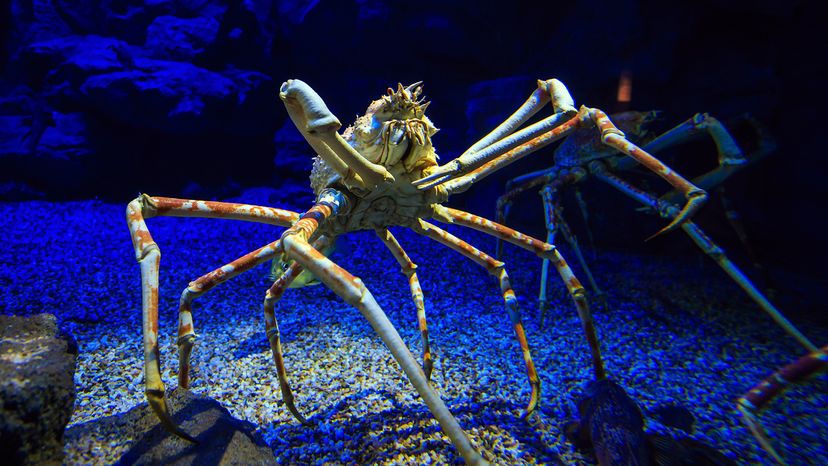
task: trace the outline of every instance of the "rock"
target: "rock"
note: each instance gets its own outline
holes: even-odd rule
[[[59,331],[55,316],[50,314],[41,314],[30,317],[0,316],[0,395],[0,454],[5,464],[45,465],[60,465],[63,457],[63,434],[74,407],[75,389],[73,380],[78,350],[77,344],[72,337]]]
[[[79,191],[89,182],[94,172],[91,160],[95,152],[91,142],[98,139],[92,132],[88,115],[80,112],[64,113],[55,111],[41,95],[21,86],[13,90],[9,95],[0,97],[0,169],[21,185],[46,186],[50,190]],[[0,189],[0,198],[20,197],[33,198],[26,195],[38,192],[38,188],[23,189],[12,189],[16,194],[7,197]]]
[[[51,0],[13,0],[10,5],[4,8],[6,14],[11,13],[13,17],[9,33],[9,44],[14,51],[22,44],[61,36],[69,33],[70,29],[61,17],[60,11]]]
[[[184,61],[193,61],[204,55],[215,42],[218,35],[220,24],[216,19],[208,17],[182,18],[171,16],[159,16],[150,25],[147,31],[147,37],[144,47],[154,58]]]
[[[20,59],[33,81],[47,86],[49,99],[61,102],[63,106],[88,110],[95,109],[117,122],[137,127],[157,129],[166,133],[202,133],[217,130],[247,134],[272,130],[277,117],[276,91],[271,78],[260,72],[227,67],[221,71],[212,71],[189,63],[148,58],[148,51],[116,39],[88,35],[84,36],[72,36],[30,44]]]
[[[253,103],[249,99],[269,94],[271,104],[275,93],[266,91],[271,81],[267,76],[254,72],[233,72],[226,75],[208,70],[186,63],[150,60],[138,61],[142,69],[125,70],[92,76],[81,86],[81,92],[87,101],[109,116],[128,124],[175,133],[199,133],[217,130],[255,131],[272,124],[268,114],[244,114],[247,109],[259,107],[259,101]]]
[[[276,464],[273,452],[256,432],[254,424],[231,417],[228,411],[213,399],[195,395],[191,391],[178,388],[169,395],[169,404],[175,421],[188,433],[198,440],[199,444],[193,444],[166,432],[147,403],[143,403],[127,412],[74,426],[67,430],[67,442],[73,445],[75,449],[81,447],[88,452],[84,459],[76,458],[76,461],[94,461],[99,449],[121,443],[121,439],[132,439],[131,443],[121,446],[127,450],[117,463],[126,465],[139,464],[191,465],[201,464],[222,465],[267,465]]]

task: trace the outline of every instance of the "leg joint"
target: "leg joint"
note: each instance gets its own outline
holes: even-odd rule
[[[194,333],[179,336],[176,342],[178,347],[184,346],[189,347],[193,346],[197,337]]]

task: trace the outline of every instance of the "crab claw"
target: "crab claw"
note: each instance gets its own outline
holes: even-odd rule
[[[166,401],[163,390],[146,390],[146,396],[150,406],[157,416],[163,427],[170,433],[178,437],[193,443],[198,444],[199,442],[176,425],[171,416]]]
[[[417,187],[421,190],[425,190],[437,185],[447,180],[454,175],[463,172],[463,164],[459,161],[457,159],[437,168],[433,173],[425,177],[413,181],[412,185]]]
[[[682,209],[673,219],[668,225],[646,239],[645,241],[649,241],[663,234],[673,230],[694,216],[707,200],[707,193],[701,189],[697,189],[686,193],[687,202]]]

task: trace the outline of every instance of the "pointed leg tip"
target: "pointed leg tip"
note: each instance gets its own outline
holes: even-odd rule
[[[291,413],[298,422],[303,425],[307,427],[312,425],[312,423],[308,421],[306,417],[301,414],[296,408],[292,408],[294,409],[289,409]]]
[[[540,381],[531,382],[532,392],[529,403],[521,417],[527,421],[536,411],[539,403],[540,397]]]
[[[175,435],[180,438],[184,440],[192,443],[196,445],[200,443],[197,439],[191,436],[182,430],[179,429],[175,432],[171,432]]]
[[[690,220],[689,219],[689,215],[683,211],[682,213],[675,217],[674,220],[654,234],[645,239],[645,242],[649,242],[655,238],[674,230],[686,221]]]
[[[173,420],[167,404],[165,394],[163,390],[146,390],[146,396],[151,408],[155,413],[164,429],[171,434],[182,439],[195,444],[199,443],[196,439],[181,429]]]

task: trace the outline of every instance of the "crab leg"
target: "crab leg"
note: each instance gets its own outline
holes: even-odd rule
[[[562,120],[573,117],[576,112],[572,98],[563,83],[555,79],[545,81],[537,80],[538,87],[520,108],[496,128],[454,160],[438,168],[428,176],[411,183],[422,189],[427,189],[467,174],[471,170],[500,156],[509,149],[552,129],[561,124]],[[553,115],[516,133],[512,138],[508,137],[551,100],[553,107]]]
[[[518,146],[484,163],[477,168],[464,175],[445,181],[443,186],[449,194],[461,193],[469,189],[471,185],[494,172],[501,169],[522,158],[541,149],[554,142],[565,137],[577,129],[582,123],[581,116],[576,116],[533,139]]]
[[[631,157],[662,178],[682,193],[687,201],[685,205],[669,224],[647,239],[649,239],[672,230],[691,218],[701,208],[707,197],[705,191],[692,184],[659,160],[625,138],[622,132],[615,126],[604,112],[598,109],[589,109],[589,117],[601,132],[601,138],[603,143]]]
[[[576,256],[586,276],[595,295],[604,302],[606,308],[605,294],[598,286],[585,260],[578,243],[577,238],[570,230],[562,215],[560,206],[558,200],[558,190],[551,184],[547,184],[540,192],[543,202],[546,220],[547,232],[547,243],[554,244],[555,235],[559,228],[564,238],[572,249]],[[541,326],[543,325],[546,308],[546,277],[549,263],[549,259],[544,257],[542,267],[541,288],[539,300],[541,311]]]
[[[553,191],[547,184],[540,192],[543,202],[545,218],[545,224],[547,232],[546,241],[547,244],[555,244],[555,237],[557,232],[558,222],[558,218],[555,214],[555,209],[552,203],[551,194],[546,191]],[[550,262],[547,258],[543,258],[542,262],[539,295],[538,302],[539,300],[540,320],[539,325],[542,330],[544,328],[546,313],[548,307],[547,292],[549,269]],[[498,238],[498,244],[502,244],[502,240]]]
[[[507,192],[499,197],[496,202],[496,218],[499,223],[504,223],[509,215],[513,199],[530,189],[546,184],[556,177],[558,172],[555,168],[533,172],[508,181],[506,187]],[[497,238],[495,256],[498,260],[502,258],[502,241]]]
[[[540,381],[533,362],[523,326],[517,300],[510,284],[504,263],[495,259],[448,232],[420,219],[419,226],[412,228],[417,232],[451,248],[486,269],[489,273],[497,278],[500,286],[506,308],[518,339],[526,366],[531,388],[531,397],[523,417],[527,417],[533,413],[537,406],[540,394]]]
[[[282,235],[282,244],[287,255],[312,273],[348,303],[357,308],[368,321],[384,342],[444,431],[467,463],[472,464],[488,464],[475,449],[457,421],[449,411],[439,396],[430,385],[419,365],[384,312],[360,279],[355,277],[323,255],[307,242],[322,222],[339,211],[344,202],[344,197],[337,191],[331,189],[321,192],[316,205],[306,212],[299,221]]]
[[[394,181],[394,177],[381,165],[370,162],[347,143],[336,131],[341,127],[341,123],[329,110],[322,99],[310,86],[298,79],[292,79],[282,84],[279,95],[285,105],[292,120],[308,142],[319,154],[327,162],[336,170],[347,184],[369,189],[385,183]]]
[[[724,210],[731,226],[736,233],[754,267],[762,277],[767,287],[771,287],[772,279],[759,261],[751,245],[746,231],[733,204],[725,194],[725,190],[722,184],[731,176],[765,157],[776,149],[776,143],[763,126],[750,116],[745,117],[757,133],[758,148],[746,156],[723,124],[715,118],[705,113],[696,115],[642,146],[645,151],[653,153],[693,140],[705,135],[711,138],[717,147],[718,159],[718,167],[693,179],[692,183],[704,190],[717,189]],[[623,158],[613,163],[616,171],[629,170],[638,164],[636,160],[629,158]],[[673,190],[659,197],[660,201],[672,204],[679,203],[682,193],[678,190]]]
[[[264,312],[266,333],[271,349],[279,380],[280,388],[285,403],[289,410],[300,423],[307,424],[307,420],[296,408],[293,395],[287,378],[280,338],[278,323],[275,316],[275,305],[293,281],[305,269],[297,262],[293,262],[273,284],[266,293],[263,306]],[[331,241],[325,237],[321,237],[313,244],[316,249],[324,249]]]
[[[492,221],[460,210],[438,206],[434,218],[449,223],[454,223],[474,229],[499,238],[532,252],[542,258],[549,258],[564,282],[576,306],[590,349],[596,380],[607,378],[600,352],[599,344],[592,317],[583,287],[555,246],[544,242]]]
[[[189,388],[190,355],[196,339],[194,331],[192,316],[192,305],[193,301],[218,285],[227,281],[259,265],[271,260],[283,251],[278,241],[269,244],[244,255],[233,261],[219,268],[212,271],[189,283],[182,293],[179,302],[179,326],[177,343],[179,348],[179,363],[178,382],[180,387]]]
[[[722,248],[715,243],[694,223],[689,220],[681,224],[681,227],[699,247],[719,265],[752,299],[765,312],[790,335],[809,351],[814,351],[818,348],[800,332],[752,283],[729,259]],[[609,184],[630,197],[647,206],[664,218],[677,218],[681,213],[675,205],[664,203],[651,195],[630,184],[621,178],[607,171],[602,163],[594,160],[590,165],[590,170],[599,179]]]
[[[429,381],[433,368],[433,363],[430,348],[423,294],[416,271],[417,265],[412,261],[396,239],[388,229],[375,229],[377,235],[389,249],[402,268],[402,272],[408,277],[412,298],[415,305],[420,332],[423,345],[423,369],[426,377]]]
[[[577,204],[578,204],[579,208],[586,231],[590,247],[593,253],[593,260],[595,257],[595,245],[593,236],[592,231],[589,225],[589,213],[588,209],[587,204],[579,188],[575,186],[574,191]]]
[[[737,409],[742,414],[745,424],[763,448],[780,464],[786,464],[772,446],[769,438],[758,419],[757,413],[761,411],[769,402],[778,396],[792,384],[801,383],[821,372],[828,370],[828,344],[800,358],[796,361],[780,369],[761,382],[737,400]]]
[[[696,139],[704,134],[708,135],[716,145],[718,156],[718,166],[712,170],[693,179],[691,183],[703,189],[710,189],[721,184],[733,174],[762,159],[776,149],[776,143],[760,123],[749,117],[748,120],[754,128],[758,136],[758,148],[747,157],[724,126],[715,118],[706,114],[696,114],[691,118],[649,142],[643,146],[643,150],[653,153]],[[615,169],[621,171],[630,169],[636,165],[637,161],[626,158],[617,162]],[[674,189],[660,198],[671,203],[679,203],[678,199],[682,196],[682,192]]]
[[[298,217],[298,214],[277,209],[241,204],[187,200],[143,195],[129,203],[126,212],[127,220],[136,257],[140,265],[142,278],[142,328],[144,353],[145,391],[149,404],[166,430],[184,439],[195,442],[195,439],[179,428],[172,419],[165,399],[165,387],[161,378],[158,342],[158,280],[160,261],[160,250],[148,230],[145,219],[160,215],[223,218],[238,219],[280,225],[287,225]],[[192,332],[192,320],[188,314],[179,327],[179,332],[189,324],[189,331]],[[279,246],[271,244],[274,249]]]

